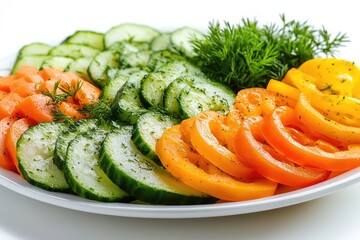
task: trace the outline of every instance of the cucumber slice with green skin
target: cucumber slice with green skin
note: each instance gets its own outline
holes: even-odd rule
[[[65,161],[65,177],[71,188],[76,194],[84,198],[106,202],[115,202],[119,201],[124,202],[128,202],[133,199],[125,192],[112,182],[102,170],[98,164],[99,158],[99,150],[104,139],[108,131],[97,129],[79,134],[69,143]]]
[[[92,60],[92,58],[78,58],[68,64],[68,66],[63,70],[65,71],[72,72],[76,74],[83,79],[87,81],[92,82],[88,74],[87,70]]]
[[[137,72],[141,70],[140,68],[124,68],[126,69],[122,69],[115,71],[117,72],[112,75],[114,76],[109,76],[109,80],[102,90],[101,94],[100,95],[100,99],[102,99],[110,103],[112,103],[114,100],[117,93],[125,83],[130,75],[135,72]]]
[[[139,153],[130,140],[133,130],[131,126],[125,126],[108,134],[103,143],[100,153],[100,158],[99,162],[100,166],[112,181],[135,198],[146,203],[170,205],[210,203],[215,201],[215,199],[205,194],[191,188],[179,181],[175,178],[161,166],[157,165],[147,158]]]
[[[148,64],[148,62],[153,51],[149,50],[143,50],[136,52],[132,52],[121,56],[121,66],[124,68],[137,67],[141,68],[145,68]]]
[[[185,61],[173,61],[175,62],[168,63],[159,68],[154,72],[150,73],[146,78],[144,78],[141,84],[141,96],[143,101],[150,107],[159,108],[163,107],[163,94],[165,90],[172,81],[181,76],[186,75],[192,74],[196,75],[201,73],[200,69],[193,66],[189,63]]]
[[[49,45],[44,43],[36,42],[23,46],[20,50],[18,56],[38,55],[47,55],[52,48],[53,47]]]
[[[97,121],[94,119],[82,119],[70,125],[60,133],[55,143],[54,154],[53,160],[55,164],[59,169],[63,170],[65,166],[65,161],[68,144],[79,134],[83,132],[86,132],[97,127]]]
[[[155,146],[157,141],[161,136],[166,129],[179,123],[179,119],[159,111],[155,110],[150,110],[139,117],[134,126],[134,130],[131,139],[136,147],[142,154],[150,159],[156,163],[156,164],[161,165],[161,162],[158,157],[155,150]]]
[[[131,40],[137,42],[146,42],[150,43],[153,39],[159,35],[161,35],[159,31],[151,27],[143,25],[137,24],[131,24],[127,23],[125,24],[121,24],[117,26],[112,27],[109,31],[106,32],[104,36],[104,40],[105,48],[109,48],[112,44],[117,43],[115,42],[127,41]]]
[[[171,82],[165,90],[164,93],[164,108],[170,113],[174,115],[179,117],[181,116],[179,100],[179,97],[183,88],[189,85],[193,85],[195,81],[209,81],[205,77],[201,77],[192,75],[187,75],[189,76],[182,76],[178,78]]]
[[[149,47],[149,43],[145,42],[124,41],[123,41],[119,42],[114,43],[110,48],[107,49],[110,50],[115,51],[120,53],[120,55],[125,55],[131,53],[145,50],[149,50],[150,46]]]
[[[100,50],[95,48],[84,45],[75,44],[67,43],[63,43],[51,49],[51,50],[48,55],[56,56],[60,56],[73,58],[75,59],[85,57],[93,58],[94,57],[101,52],[100,51]]]
[[[88,73],[90,77],[91,80],[98,86],[102,88],[105,86],[108,81],[108,77],[107,72],[110,69],[115,67],[119,67],[120,63],[120,55],[118,52],[107,50],[109,51],[104,51],[95,56],[91,62],[88,69]]]
[[[44,122],[30,128],[22,134],[17,143],[17,154],[19,165],[21,175],[31,184],[47,190],[54,191],[69,192],[69,186],[65,179],[63,172],[54,164],[53,159],[55,143],[59,134],[67,127],[62,123],[48,122]]]
[[[148,68],[152,70],[153,71],[155,71],[162,66],[167,63],[178,61],[185,61],[185,58],[182,56],[176,53],[172,52],[168,50],[165,50],[161,51],[153,52],[150,56],[149,60],[148,61]]]
[[[223,114],[227,113],[233,105],[235,98],[235,93],[231,89],[224,85],[218,82],[212,81],[207,81],[205,82],[196,82],[192,85],[188,85],[182,89],[179,98],[180,110],[182,118],[189,118],[197,115],[201,112],[207,110],[211,110],[218,111]]]
[[[162,33],[153,39],[150,44],[150,49],[153,51],[157,51],[168,50],[171,43],[170,38],[170,33]]]
[[[16,73],[20,67],[24,65],[28,65],[33,66],[39,69],[43,63],[46,58],[47,60],[48,56],[46,55],[24,55],[26,56],[22,56],[18,57],[12,69],[10,74],[12,75],[16,74]]]
[[[113,113],[114,118],[127,124],[133,124],[137,121],[138,117],[147,111],[147,110],[143,105],[140,98],[140,88],[142,80],[148,73],[147,71],[141,70],[130,75],[125,84],[121,88],[116,95],[114,100],[111,106]]]
[[[66,69],[69,64],[75,60],[73,59],[68,57],[56,56],[50,56],[44,60],[40,68],[40,69],[47,68],[56,68],[62,70]]]
[[[194,39],[201,40],[205,38],[204,34],[198,30],[191,27],[184,27],[179,29],[178,29],[171,34],[170,39],[171,43],[175,50],[176,50],[182,54],[189,58],[193,58],[196,54],[193,47],[192,42]]]
[[[95,48],[100,50],[104,50],[104,35],[101,33],[96,32],[92,31],[87,31],[79,30],[81,31],[76,31],[75,33],[64,40],[63,43],[67,43],[84,45]]]

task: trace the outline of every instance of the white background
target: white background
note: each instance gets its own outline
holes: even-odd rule
[[[0,240],[27,239],[31,240],[54,239],[160,239],[330,239],[360,239],[360,184],[354,184],[325,197],[293,206],[264,212],[219,218],[166,220],[162,219],[143,219],[105,216],[69,210],[33,200],[0,186]],[[279,22],[279,14],[285,13],[288,18],[308,22],[317,27],[325,26],[330,32],[336,33],[340,31],[347,33],[351,41],[341,50],[339,57],[360,63],[359,49],[360,39],[359,23],[360,18],[358,9],[355,5],[356,1],[268,1],[264,0],[232,1],[228,0],[214,1],[197,1],[193,0],[169,1],[152,0],[144,1],[137,0],[119,1],[104,0],[94,1],[35,1],[1,0],[0,5],[0,59],[13,55],[25,44],[37,41],[54,44],[58,43],[78,29],[85,29],[104,32],[118,24],[126,22],[135,22],[149,25],[166,31],[187,25],[206,30],[208,23],[213,20],[239,22],[242,17],[257,18],[260,23]]]

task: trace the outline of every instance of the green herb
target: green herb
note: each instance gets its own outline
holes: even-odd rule
[[[53,89],[49,90],[49,89],[44,90],[42,89],[38,89],[39,92],[44,95],[49,97],[50,99],[51,100],[47,103],[53,107],[52,112],[53,116],[53,120],[58,122],[73,123],[73,119],[70,117],[62,113],[59,107],[62,102],[66,101],[70,98],[75,98],[75,96],[82,86],[82,81],[77,81],[75,85],[73,86],[66,83],[62,85],[60,85],[60,80],[55,82]]]
[[[89,115],[89,118],[94,118],[98,119],[98,122],[101,126],[101,124],[111,120],[112,116],[111,104],[107,101],[102,99],[100,99],[96,102],[94,102],[90,104],[84,105],[80,111],[82,113]]]
[[[240,24],[236,25],[232,25],[228,22],[224,22],[223,26],[218,22],[213,22],[209,24],[209,32],[204,39],[198,40],[193,40],[193,44],[196,55],[192,60],[201,67],[204,72],[214,79],[225,83],[237,90],[248,87],[265,87],[270,79],[281,79],[290,68],[294,67],[298,67],[304,62],[315,57],[330,56],[335,56],[338,47],[341,47],[348,40],[346,35],[339,33],[332,38],[330,34],[324,27],[321,29],[315,29],[306,22],[291,21],[287,21],[284,15],[280,15],[282,26],[278,26],[274,24],[260,26],[257,20],[242,19]]]

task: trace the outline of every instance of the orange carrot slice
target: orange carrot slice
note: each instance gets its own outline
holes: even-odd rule
[[[18,104],[18,108],[17,109],[19,113],[20,116],[24,117],[28,117],[38,123],[43,122],[49,122],[53,120],[51,101],[52,100],[48,97],[42,94],[35,94],[25,98]]]
[[[17,120],[13,117],[6,117],[0,120],[0,130],[1,128],[0,135],[0,167],[9,170],[16,172],[17,172],[17,169],[13,162],[9,153],[6,147],[5,142],[6,134],[8,133],[10,126]]]
[[[82,84],[81,87],[75,96],[75,99],[78,100],[81,105],[86,104],[90,104],[98,101],[101,91],[100,89],[88,82],[82,80],[81,83]],[[76,86],[78,80],[73,80],[73,86]]]
[[[0,91],[0,102],[8,93],[8,92],[1,90]]]
[[[39,73],[40,76],[46,81],[50,79],[58,79],[63,73],[60,69],[52,68],[43,68]]]
[[[18,78],[14,75],[9,75],[11,76],[0,77],[0,90],[9,92],[10,91],[9,87],[12,81],[13,81]]]
[[[25,76],[33,75],[37,75],[39,72],[39,71],[36,67],[29,65],[23,65],[17,70],[16,75],[17,78]]]
[[[23,133],[29,128],[34,125],[35,125],[35,122],[27,118],[23,118],[16,120],[10,127],[6,135],[5,140],[5,146],[15,166],[19,173],[20,173],[18,166],[18,163],[16,151],[16,145],[18,140]]]
[[[16,93],[8,93],[0,102],[0,119],[7,117],[14,116],[16,113],[16,108],[18,104],[22,101],[23,97]]]
[[[71,119],[75,121],[85,118],[85,115],[81,114],[78,110],[80,109],[80,106],[77,104],[66,102],[61,102],[59,106],[59,110],[65,115],[70,117]]]

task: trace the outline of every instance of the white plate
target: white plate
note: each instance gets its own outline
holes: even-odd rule
[[[103,203],[84,199],[74,195],[47,191],[31,185],[18,175],[14,173],[0,168],[0,184],[5,187],[20,194],[49,204],[80,211],[99,214],[129,217],[148,218],[196,218],[225,216],[257,212],[279,208],[288,206],[315,199],[324,196],[360,180],[360,168],[355,169],[331,179],[315,185],[295,191],[264,198],[255,200],[239,202],[183,206],[166,206],[146,205],[123,203]],[[0,60],[0,74],[8,74],[9,68],[13,63],[15,54]]]
[[[257,212],[284,207],[312,200],[329,194],[344,187],[359,181],[360,179],[360,168],[357,168],[331,179],[309,187],[294,191],[260,199],[240,202],[211,204],[180,206],[166,206],[146,205],[122,203],[103,203],[84,199],[74,195],[47,191],[31,185],[15,173],[0,168],[0,184],[5,187],[22,195],[50,204],[70,209],[92,213],[118,216],[144,218],[198,218],[209,217],[226,216]]]

